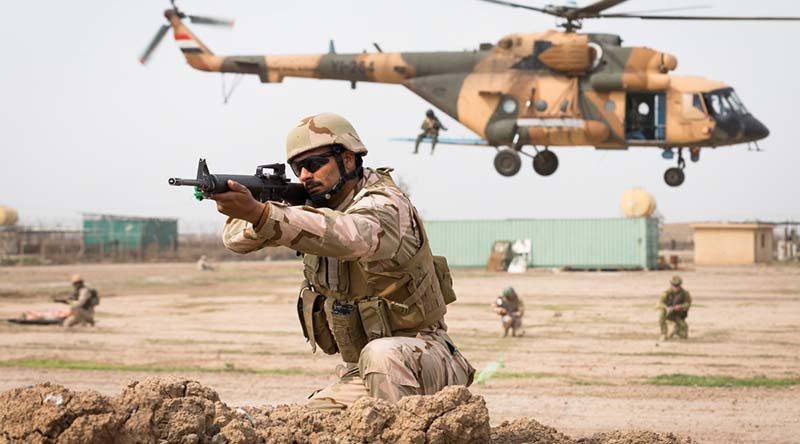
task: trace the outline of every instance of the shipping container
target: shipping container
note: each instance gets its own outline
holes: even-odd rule
[[[425,225],[434,254],[446,256],[450,265],[457,267],[485,267],[493,245],[497,241],[512,241],[529,239],[531,243],[529,267],[567,267],[577,269],[655,269],[657,265],[658,247],[658,220],[653,218],[609,218],[605,219],[525,219],[491,220],[426,221]]]
[[[150,248],[155,248],[161,250],[174,249],[177,245],[178,232],[177,227],[177,219],[165,219],[95,214],[83,214],[83,241],[88,248],[97,247],[104,251],[113,248],[134,251],[139,251]]]

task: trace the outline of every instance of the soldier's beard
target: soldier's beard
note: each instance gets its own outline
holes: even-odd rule
[[[332,208],[332,202],[336,199],[335,197],[339,189],[335,189],[336,185],[330,187],[326,189],[322,183],[318,181],[311,180],[305,183],[304,185],[309,194],[308,200],[313,207],[318,208]],[[311,189],[315,189],[316,192],[312,193]]]
[[[311,192],[312,189],[321,187],[324,185],[320,182],[315,180],[311,180],[309,181],[304,183],[304,186],[306,190],[309,194],[313,194]]]

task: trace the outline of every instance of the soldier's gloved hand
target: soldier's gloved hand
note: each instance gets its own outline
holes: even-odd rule
[[[250,222],[254,225],[258,224],[264,211],[265,204],[257,201],[246,187],[230,179],[227,184],[230,191],[223,193],[213,194],[209,198],[216,201],[218,211],[230,217],[243,220]]]

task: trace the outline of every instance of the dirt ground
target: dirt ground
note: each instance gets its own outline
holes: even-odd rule
[[[672,272],[562,272],[534,269],[523,275],[494,274],[478,270],[454,270],[458,298],[446,317],[453,338],[476,369],[501,359],[505,366],[487,383],[470,387],[471,392],[485,398],[493,427],[506,420],[528,417],[576,438],[625,428],[669,432],[703,442],[800,442],[800,385],[780,388],[716,387],[667,387],[648,384],[649,378],[677,373],[745,377],[800,378],[800,266],[760,266],[752,267],[700,268],[680,272],[695,301],[689,317],[690,340],[659,343],[655,305],[659,292],[665,289]],[[96,327],[64,328],[0,324],[0,391],[48,381],[75,390],[94,389],[107,396],[117,395],[128,382],[154,376],[174,376],[195,380],[215,390],[230,407],[301,403],[312,390],[330,383],[338,357],[311,353],[301,334],[294,307],[301,271],[300,262],[233,262],[218,264],[218,272],[198,272],[192,264],[129,264],[0,268],[0,318],[17,317],[23,310],[59,308],[48,299],[69,289],[68,277],[80,271],[101,294]],[[526,302],[525,337],[501,339],[498,320],[488,306],[503,287],[512,284]]]

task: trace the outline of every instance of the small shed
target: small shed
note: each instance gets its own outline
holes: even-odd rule
[[[694,262],[699,265],[739,265],[759,263],[768,263],[772,261],[774,240],[773,235],[774,225],[762,223],[702,223],[691,225],[694,230]]]
[[[177,219],[155,218],[101,214],[83,214],[83,241],[87,251],[97,251],[102,257],[109,253],[116,255],[128,253],[135,253],[140,259],[144,252],[153,250],[162,251],[174,251],[177,247],[178,232],[177,227]]]

